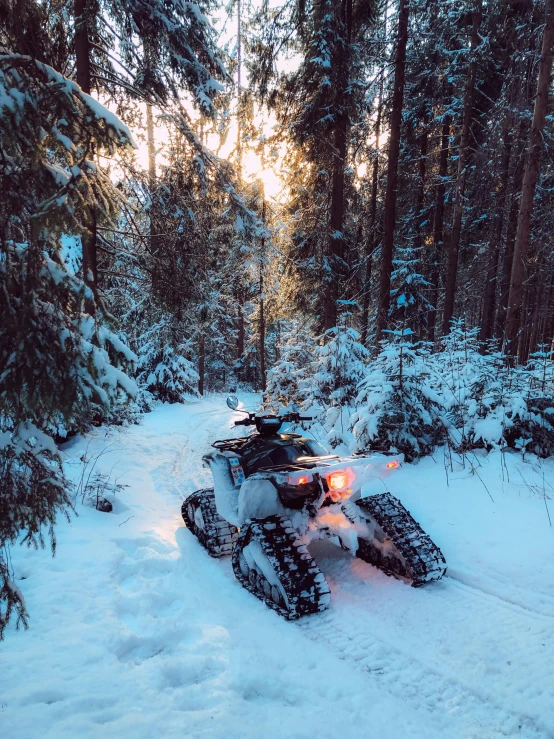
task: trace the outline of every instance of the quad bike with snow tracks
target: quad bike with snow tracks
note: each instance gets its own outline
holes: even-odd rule
[[[416,587],[440,579],[446,571],[446,563],[441,552],[401,503],[388,492],[365,498],[360,497],[361,486],[370,478],[384,478],[401,465],[401,455],[383,453],[357,454],[347,457],[332,455],[316,440],[292,433],[279,433],[283,423],[313,420],[291,412],[280,416],[268,413],[248,414],[234,425],[255,426],[257,431],[248,436],[217,441],[212,444],[214,450],[202,459],[210,466],[215,488],[198,490],[187,497],[182,506],[182,514],[186,525],[212,557],[231,555],[234,573],[243,587],[289,620],[327,609],[330,599],[329,585],[307,548],[316,539],[331,539],[355,556]],[[226,402],[235,411],[239,401],[232,395]]]

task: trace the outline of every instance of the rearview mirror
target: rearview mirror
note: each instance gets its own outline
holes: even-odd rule
[[[239,402],[238,398],[234,395],[231,395],[227,397],[226,402],[227,406],[232,410],[236,410],[239,404]]]

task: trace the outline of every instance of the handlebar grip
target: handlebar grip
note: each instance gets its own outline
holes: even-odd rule
[[[298,416],[297,419],[299,421],[309,421],[313,420],[313,417],[306,417]]]

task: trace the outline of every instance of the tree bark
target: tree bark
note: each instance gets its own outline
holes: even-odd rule
[[[395,69],[390,126],[389,148],[387,170],[387,186],[385,198],[385,208],[378,312],[376,329],[375,344],[377,349],[388,322],[388,315],[390,303],[390,288],[393,258],[395,224],[396,226],[396,205],[398,181],[398,168],[400,145],[401,121],[403,104],[409,13],[409,0],[399,0],[397,43],[395,62]]]
[[[421,223],[421,219],[425,201],[426,178],[427,172],[428,142],[428,111],[424,102],[425,107],[421,116],[421,122],[423,129],[420,135],[420,155],[418,165],[419,182],[417,194],[415,211],[416,223],[416,233],[414,241],[414,247],[417,253],[421,248],[423,241],[423,235]]]
[[[470,52],[471,60],[469,65],[464,96],[464,104],[461,135],[458,156],[458,167],[452,225],[449,246],[448,263],[445,290],[445,300],[443,314],[442,332],[444,336],[450,331],[450,322],[453,316],[461,232],[469,150],[469,144],[477,67],[477,62],[475,51],[479,43],[479,31],[482,15],[482,0],[475,0],[473,15]]]
[[[352,27],[352,0],[342,0],[341,9],[343,27],[346,35],[344,50],[336,61],[340,65],[339,80],[335,104],[337,118],[334,135],[334,152],[329,227],[330,231],[329,244],[329,261],[330,273],[326,280],[324,312],[324,329],[326,330],[336,325],[337,319],[337,300],[339,296],[340,274],[344,267],[345,245],[343,230],[345,205],[344,196],[345,170],[347,151],[349,120],[348,109],[348,98],[350,50]]]
[[[546,0],[546,24],[544,29],[532,127],[526,158],[519,209],[506,319],[505,342],[505,352],[511,357],[517,350],[518,337],[521,327],[523,288],[530,237],[530,231],[534,197],[539,174],[540,160],[542,149],[542,136],[547,110],[549,89],[552,76],[552,66],[554,54],[554,0]]]
[[[260,363],[261,388],[264,393],[266,389],[265,337],[265,332],[266,328],[265,324],[264,303],[264,275],[265,243],[265,236],[263,236],[261,245],[260,264],[259,291],[259,341]],[[265,196],[262,205],[262,222],[265,228],[266,214]]]
[[[76,81],[84,93],[91,95],[91,66],[90,61],[91,49],[89,36],[90,18],[90,10],[86,0],[74,0],[74,13],[75,35],[74,39],[76,64]],[[82,264],[83,280],[86,286],[91,290],[93,297],[85,299],[85,311],[91,315],[96,313],[96,299],[98,291],[98,278],[96,214],[93,208],[85,208],[84,219],[83,219],[86,230],[81,236],[82,248]]]
[[[417,270],[421,273],[422,261],[422,255],[423,233],[421,223],[422,215],[425,203],[425,196],[427,169],[428,145],[428,114],[427,107],[425,107],[421,119],[423,130],[420,136],[420,154],[418,170],[419,178],[419,185],[417,194],[415,211],[416,225],[416,234],[414,240],[414,260],[418,265]],[[420,336],[424,321],[424,314],[420,310],[421,306],[414,304],[413,308],[416,312],[414,319],[414,331],[417,324],[419,331]],[[404,306],[403,310],[406,314],[407,306]]]
[[[148,166],[149,168],[149,178],[151,190],[155,187],[156,181],[156,168],[155,145],[155,138],[153,116],[153,110],[151,105],[147,103],[146,110],[147,134]]]
[[[502,268],[502,279],[496,318],[495,338],[502,338],[504,334],[506,315],[507,311],[516,232],[519,206],[519,201],[523,178],[523,170],[525,127],[525,120],[521,120],[517,141],[517,150],[513,153],[516,163],[511,190],[511,201],[508,219]]]
[[[526,360],[531,352],[536,351],[542,331],[543,319],[543,305],[546,281],[543,275],[544,263],[542,259],[538,263],[534,278],[535,284],[535,296],[532,302],[532,319],[529,324],[528,329],[529,338],[527,344],[527,353],[524,360]]]
[[[445,198],[446,190],[446,179],[448,171],[450,128],[450,116],[446,115],[444,119],[441,134],[438,179],[435,192],[433,235],[433,247],[434,257],[431,281],[430,302],[433,307],[428,314],[428,339],[434,342],[439,288],[441,255],[444,245],[443,235],[444,231]]]
[[[376,214],[378,187],[379,163],[379,147],[382,112],[383,86],[383,75],[381,78],[375,128],[375,152],[372,167],[372,186],[370,206],[370,222],[368,234],[366,242],[366,269],[363,287],[364,295],[362,313],[362,320],[361,343],[365,346],[367,338],[369,315],[370,293],[370,287],[373,263],[373,256],[378,243],[378,236],[376,226]]]
[[[90,58],[91,49],[89,35],[89,24],[87,0],[74,0],[74,19],[75,33],[74,37],[76,66],[76,80],[78,85],[86,94],[90,94],[91,90],[91,81]]]
[[[480,335],[481,351],[484,352],[487,342],[493,335],[497,285],[499,255],[505,215],[512,142],[512,136],[509,121],[505,119],[503,137],[503,147],[499,186],[497,194],[497,202],[495,216],[495,223],[491,242],[489,246],[489,256],[485,287]]]
[[[199,341],[199,356],[198,371],[199,375],[198,390],[200,395],[204,396],[205,374],[205,335],[203,329],[200,334]]]

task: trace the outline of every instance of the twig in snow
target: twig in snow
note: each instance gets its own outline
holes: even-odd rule
[[[120,527],[122,525],[131,519],[134,518],[134,515],[131,515],[129,518],[119,524]]]
[[[547,498],[545,489],[545,485],[544,468],[543,470],[543,499],[547,513],[550,527],[552,527],[552,523],[549,511],[547,504]]]

